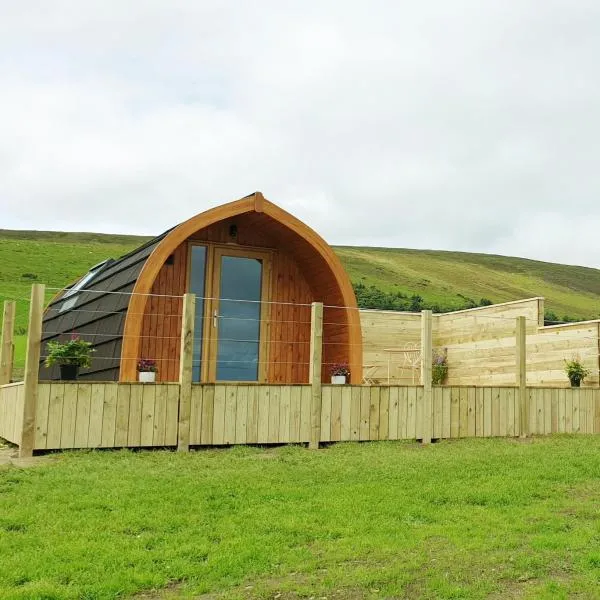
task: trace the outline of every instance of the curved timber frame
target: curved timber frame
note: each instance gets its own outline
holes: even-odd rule
[[[359,312],[351,282],[338,257],[322,237],[301,221],[266,199],[259,191],[247,197],[203,212],[178,225],[161,240],[147,259],[132,290],[124,326],[119,381],[136,381],[136,361],[131,359],[140,357],[143,322],[149,296],[160,271],[173,253],[200,231],[226,220],[254,213],[262,214],[276,222],[277,226],[285,231],[292,244],[297,243],[305,254],[318,263],[319,282],[308,282],[312,289],[313,301],[336,304],[326,310],[325,321],[336,321],[328,323],[335,335],[335,330],[344,331],[344,341],[334,342],[344,346],[351,373],[351,383],[358,384],[362,382],[362,338]],[[320,293],[324,281],[329,292]],[[325,342],[327,342],[327,324],[325,330]]]

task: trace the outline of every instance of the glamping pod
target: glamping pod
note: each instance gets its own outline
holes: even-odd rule
[[[196,293],[193,369],[193,381],[208,383],[222,381],[294,384],[309,382],[311,302],[321,302],[325,305],[323,333],[323,381],[328,379],[331,364],[349,363],[352,383],[362,383],[362,342],[360,318],[351,282],[331,247],[312,229],[258,193],[209,210],[186,221],[117,260],[109,260],[92,267],[86,275],[51,301],[44,314],[42,342],[64,338],[73,332],[94,344],[92,367],[81,372],[80,380],[136,381],[138,363],[142,358],[156,361],[158,369],[157,381],[178,381],[180,339],[183,293]],[[57,371],[40,365],[40,379],[57,379]]]

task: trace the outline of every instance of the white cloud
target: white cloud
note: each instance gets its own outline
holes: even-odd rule
[[[431,0],[421,3],[260,1],[256,3],[178,0],[172,2],[60,1],[45,2],[0,0],[0,199],[4,227],[156,233],[204,209],[257,190],[305,220],[333,243],[486,251],[599,266],[600,246],[595,240],[600,182],[596,163],[600,142],[600,85],[596,73],[600,4],[582,0],[480,2]]]

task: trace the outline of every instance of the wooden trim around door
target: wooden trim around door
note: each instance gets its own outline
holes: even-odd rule
[[[214,246],[212,257],[210,296],[210,309],[209,320],[210,332],[207,336],[207,342],[208,350],[206,363],[207,369],[206,382],[216,382],[216,375],[218,340],[218,330],[216,331],[214,325],[214,314],[219,312],[220,298],[221,258],[227,256],[258,259],[262,262],[260,322],[259,330],[258,383],[263,383],[267,381],[269,349],[269,329],[272,270],[273,252],[263,250],[259,251],[247,248],[222,246]]]

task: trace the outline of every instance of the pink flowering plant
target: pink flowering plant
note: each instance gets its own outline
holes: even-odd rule
[[[349,367],[347,363],[336,363],[331,366],[330,371],[330,376],[342,376],[349,377],[350,373]]]
[[[137,365],[137,372],[158,372],[156,361],[152,359],[140,359]]]
[[[434,351],[432,362],[432,385],[442,385],[447,378],[448,372],[447,349],[445,348],[440,351]]]

